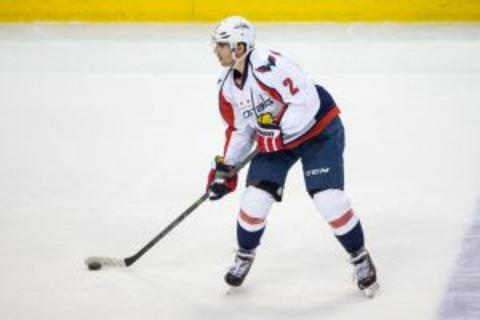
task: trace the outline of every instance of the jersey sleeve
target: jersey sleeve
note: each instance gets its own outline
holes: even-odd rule
[[[266,58],[267,64],[254,68],[254,77],[261,89],[266,92],[274,99],[284,106],[280,114],[280,125],[282,129],[284,137],[284,142],[288,142],[303,134],[315,122],[314,118],[320,107],[320,102],[312,80],[306,76],[304,72],[297,66],[285,58],[273,53]]]
[[[220,88],[219,97],[219,102],[220,112],[225,122],[227,127],[225,131],[224,158],[225,163],[229,165],[235,165],[244,159],[253,146],[254,138],[254,129],[247,125],[247,123],[236,110],[226,96],[223,90]]]

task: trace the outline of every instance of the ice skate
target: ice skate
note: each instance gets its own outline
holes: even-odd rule
[[[240,249],[237,252],[234,263],[226,274],[224,278],[227,284],[233,287],[237,287],[241,286],[247,275],[250,269],[254,259],[256,253]]]
[[[372,298],[375,294],[379,287],[376,276],[376,269],[369,254],[366,249],[363,248],[356,253],[352,255],[350,261],[354,267],[354,280],[359,288],[367,297]]]

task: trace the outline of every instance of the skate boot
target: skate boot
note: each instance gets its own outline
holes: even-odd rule
[[[241,286],[247,275],[250,269],[253,262],[255,256],[255,252],[239,249],[236,254],[235,261],[227,273],[224,278],[227,284],[233,287],[237,287]]]
[[[359,288],[367,297],[372,298],[375,294],[379,287],[376,276],[376,269],[369,254],[365,248],[363,248],[358,251],[352,255],[350,261],[354,267],[354,280]]]

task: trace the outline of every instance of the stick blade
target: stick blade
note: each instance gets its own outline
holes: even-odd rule
[[[109,267],[127,267],[125,260],[126,259],[120,258],[105,257],[99,256],[92,256],[85,259],[85,265],[91,269],[91,266],[96,264],[101,266],[100,267],[100,268]]]

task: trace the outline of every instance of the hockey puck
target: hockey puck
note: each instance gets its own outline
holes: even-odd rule
[[[97,262],[90,262],[88,265],[88,269],[92,271],[95,271],[101,269],[101,264]]]

